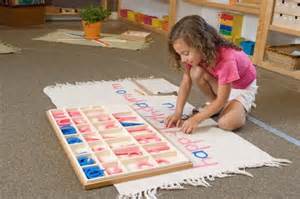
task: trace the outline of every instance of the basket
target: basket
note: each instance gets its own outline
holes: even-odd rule
[[[284,45],[272,46],[268,47],[266,53],[267,59],[271,62],[272,62],[276,63],[280,65],[280,67],[285,68],[291,70],[299,70],[300,68],[300,44],[287,44],[289,45]]]

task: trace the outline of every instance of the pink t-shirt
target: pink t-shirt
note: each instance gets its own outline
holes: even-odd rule
[[[255,67],[249,58],[247,54],[242,51],[234,50],[236,49],[220,47],[218,50],[217,57],[216,66],[207,71],[218,80],[218,85],[223,85],[228,83],[232,83],[232,87],[238,89],[243,89],[250,85],[251,82],[256,79],[256,71]],[[191,67],[186,67],[189,69]]]

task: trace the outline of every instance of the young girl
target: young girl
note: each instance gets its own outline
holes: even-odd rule
[[[219,127],[226,130],[233,130],[242,127],[245,123],[246,117],[246,113],[250,111],[251,107],[254,102],[257,88],[256,83],[256,71],[254,66],[246,54],[237,46],[221,37],[213,27],[208,24],[202,17],[195,15],[191,15],[183,18],[174,25],[169,37],[169,49],[170,53],[175,60],[179,69],[182,65],[184,69],[183,77],[179,89],[175,113],[166,118],[165,122],[166,127],[181,126],[183,133],[189,133],[193,132],[200,122],[220,112],[218,123]],[[182,122],[181,117],[186,101],[191,89],[192,83],[198,86],[201,91],[207,96],[208,100],[204,109],[186,120]]]

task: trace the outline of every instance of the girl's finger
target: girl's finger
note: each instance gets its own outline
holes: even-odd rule
[[[172,117],[170,116],[168,116],[165,121],[165,123],[166,127],[170,126],[170,124],[172,121]]]
[[[187,128],[185,123],[184,123],[181,129],[182,131],[182,132],[186,133]]]
[[[193,129],[194,128],[190,127],[187,132],[189,134],[191,134],[193,130]]]
[[[184,132],[184,133],[189,134],[190,132],[190,127],[187,127]]]
[[[168,121],[167,128],[170,128],[174,122],[174,119],[172,118]]]
[[[169,121],[169,117],[167,117],[164,121],[164,125],[165,123],[166,127]]]
[[[169,128],[171,121],[169,118],[166,124],[166,127]]]
[[[176,124],[176,127],[179,127],[181,122],[181,120],[179,119]]]

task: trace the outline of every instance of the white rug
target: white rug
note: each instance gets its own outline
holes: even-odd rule
[[[284,159],[276,159],[234,133],[224,131],[216,127],[216,123],[210,118],[201,124],[195,133],[190,135],[184,134],[177,128],[169,129],[164,128],[163,121],[165,117],[173,112],[175,107],[176,96],[152,96],[146,95],[141,86],[149,88],[147,90],[155,94],[161,92],[156,90],[162,88],[163,93],[173,92],[177,87],[162,79],[138,80],[138,84],[135,84],[137,80],[125,79],[126,80],[79,83],[74,85],[68,84],[58,85],[47,87],[43,90],[57,107],[75,107],[89,105],[93,104],[98,105],[127,103],[138,112],[155,127],[180,150],[187,155],[193,163],[194,167],[190,169],[162,175],[116,184],[115,186],[119,193],[120,198],[132,197],[137,198],[143,196],[150,198],[156,198],[157,189],[182,189],[184,184],[209,187],[209,181],[217,177],[223,177],[230,176],[234,174],[241,174],[253,176],[244,169],[265,166],[279,167],[291,162]],[[185,108],[184,113],[188,115],[193,107],[188,104]]]

